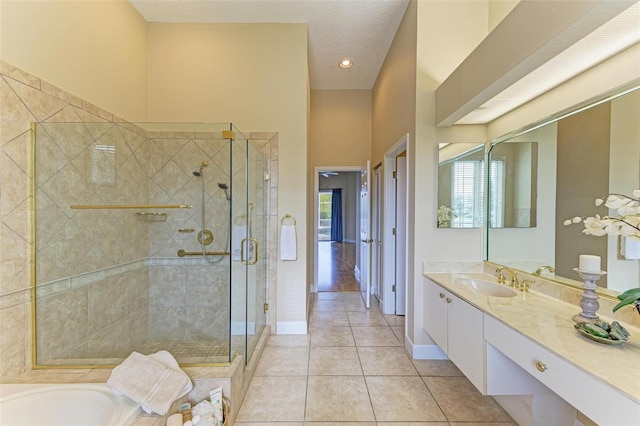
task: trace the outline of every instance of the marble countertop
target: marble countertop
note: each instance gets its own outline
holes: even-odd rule
[[[614,387],[640,405],[640,329],[623,324],[631,334],[630,340],[620,345],[607,345],[592,341],[580,335],[574,328],[573,315],[580,312],[581,308],[532,290],[527,293],[518,292],[515,298],[500,298],[483,295],[454,282],[458,278],[475,278],[496,282],[496,278],[492,275],[480,273],[424,273],[425,276],[467,302],[504,323],[526,337],[566,360],[597,379]]]

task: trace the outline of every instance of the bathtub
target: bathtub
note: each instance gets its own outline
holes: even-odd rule
[[[0,384],[0,426],[54,426],[61,425],[78,426],[131,425],[142,411],[136,403],[124,396],[115,395],[107,384],[91,384],[80,383],[76,384]]]

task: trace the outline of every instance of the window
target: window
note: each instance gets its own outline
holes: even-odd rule
[[[318,241],[327,241],[331,240],[331,229],[332,195],[332,191],[320,191],[319,194],[319,211],[318,218],[319,216],[318,231]]]
[[[454,216],[451,222],[451,227],[462,228],[468,228],[481,227],[483,219],[483,189],[484,161],[471,160],[469,161],[457,161],[452,164],[451,201],[451,206]]]

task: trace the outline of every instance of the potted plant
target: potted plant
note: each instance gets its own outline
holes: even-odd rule
[[[564,222],[565,226],[579,223],[583,223],[585,228],[582,232],[588,235],[599,236],[607,235],[616,236],[622,236],[635,240],[640,240],[640,189],[633,191],[632,196],[628,196],[620,194],[610,194],[606,200],[598,199],[594,202],[597,207],[603,205],[610,209],[610,215],[601,216],[597,214],[592,217],[581,217],[577,216]],[[617,296],[620,301],[613,309],[614,312],[626,305],[633,304],[640,315],[640,287],[630,289]]]

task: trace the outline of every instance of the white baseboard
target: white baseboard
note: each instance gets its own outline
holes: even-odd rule
[[[307,321],[293,321],[289,322],[277,322],[277,330],[276,334],[280,335],[283,334],[307,334]]]
[[[448,359],[447,355],[435,344],[425,345],[415,345],[408,336],[405,335],[405,348],[412,357],[414,359],[423,359],[444,360]]]

